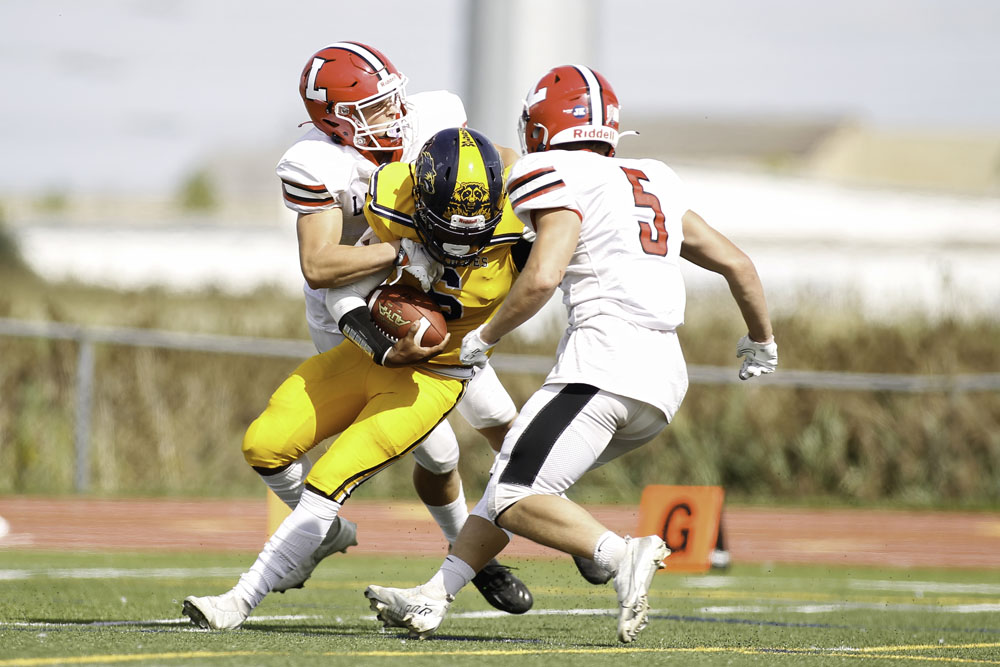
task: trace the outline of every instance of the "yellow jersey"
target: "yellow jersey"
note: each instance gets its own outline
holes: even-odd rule
[[[518,272],[511,248],[521,239],[524,227],[513,212],[507,199],[502,215],[490,241],[480,255],[469,265],[458,267],[445,267],[444,274],[428,293],[441,306],[451,337],[446,349],[427,363],[431,366],[458,366],[461,343],[464,336],[490,319],[506,297]],[[382,243],[405,238],[421,242],[413,220],[414,210],[412,166],[406,163],[394,162],[380,167],[372,174],[364,212],[369,225]],[[405,272],[403,282],[417,286]]]

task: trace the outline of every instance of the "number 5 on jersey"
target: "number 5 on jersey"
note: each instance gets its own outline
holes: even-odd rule
[[[654,212],[652,222],[642,219],[637,220],[640,227],[639,239],[643,250],[646,254],[661,256],[666,256],[668,235],[665,225],[665,218],[658,198],[653,194],[646,191],[643,187],[641,181],[650,181],[645,173],[638,169],[622,167],[623,171],[632,185],[635,204],[637,208],[650,209]]]

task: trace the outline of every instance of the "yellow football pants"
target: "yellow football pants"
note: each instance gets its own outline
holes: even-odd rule
[[[290,464],[321,441],[338,433],[342,433],[314,464],[305,482],[341,503],[362,483],[404,455],[421,441],[458,402],[464,389],[463,381],[423,372],[413,367],[387,368],[377,365],[354,344],[346,341],[330,350],[306,360],[273,393],[265,410],[247,429],[242,447],[245,460],[254,467],[276,468]]]

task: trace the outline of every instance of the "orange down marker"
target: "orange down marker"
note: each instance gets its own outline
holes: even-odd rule
[[[659,535],[671,550],[670,556],[665,560],[667,572],[704,572],[710,569],[710,555],[717,539],[725,490],[717,486],[688,486],[648,485],[643,491],[640,502],[638,536]]]

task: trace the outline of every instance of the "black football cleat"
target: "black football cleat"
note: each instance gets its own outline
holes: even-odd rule
[[[573,560],[578,570],[585,580],[594,585],[601,585],[605,584],[613,578],[613,574],[600,566],[592,559],[588,559],[573,555]]]
[[[531,593],[522,581],[512,574],[510,568],[502,565],[493,559],[471,580],[488,603],[499,610],[512,614],[522,614],[528,611],[533,605],[533,597]]]

